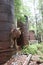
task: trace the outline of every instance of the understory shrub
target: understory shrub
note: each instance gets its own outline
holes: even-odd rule
[[[43,44],[39,43],[41,44],[34,44],[26,46],[23,47],[22,52],[24,54],[43,54]]]

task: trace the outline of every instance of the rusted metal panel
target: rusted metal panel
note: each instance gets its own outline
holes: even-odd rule
[[[2,65],[2,62],[4,65],[5,61],[6,61],[10,59],[12,54],[11,55],[11,51],[6,51],[8,52],[4,52],[0,53],[0,65]]]
[[[29,42],[28,34],[28,30],[26,25],[24,25],[22,29],[23,31],[23,33],[24,45],[27,45]]]
[[[14,18],[14,4],[13,4],[13,0],[0,0],[0,64],[6,62],[11,56],[12,55],[12,52],[13,51],[10,46],[11,46],[11,43],[10,43],[11,40],[10,40],[9,34],[10,35],[11,29],[13,28],[13,25],[14,25],[14,19],[13,18]],[[14,26],[15,27],[15,26]],[[8,51],[9,50],[9,51]],[[12,51],[11,51],[12,50]]]
[[[35,40],[35,32],[31,30],[30,32],[29,30],[29,40]]]
[[[9,41],[4,41],[2,42],[1,40],[0,45],[0,50],[6,49],[10,48],[11,44],[10,45]]]
[[[0,41],[8,41],[10,37],[9,36],[10,32],[8,30],[6,31],[0,31]]]
[[[0,21],[8,21],[8,15],[4,13],[0,13]]]
[[[19,45],[23,45],[21,46],[26,45],[30,42],[27,41],[29,41],[28,32],[27,25],[21,22],[18,22],[18,28],[19,26],[22,34],[22,37],[19,43],[21,44]],[[22,42],[23,42],[23,43],[22,44]]]
[[[4,32],[10,32],[10,31],[12,28],[12,23],[10,21],[10,24],[7,20],[7,22],[2,21],[4,22],[0,21],[0,33],[1,31]]]

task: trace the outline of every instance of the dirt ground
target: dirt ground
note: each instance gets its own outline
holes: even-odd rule
[[[13,55],[11,59],[4,64],[5,65],[23,65],[24,64],[26,59],[28,56],[29,55],[21,55],[15,54],[17,55]],[[26,65],[43,65],[43,60],[42,56],[36,55],[32,55],[32,56],[28,64]]]

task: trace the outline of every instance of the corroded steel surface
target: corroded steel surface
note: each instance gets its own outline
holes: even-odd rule
[[[28,30],[27,25],[21,22],[18,22],[18,27],[20,27],[21,32],[21,36],[19,40],[18,38],[19,45],[24,46],[22,45],[26,45],[30,42],[27,41],[29,41]]]
[[[12,49],[10,48],[11,44],[10,41],[10,37],[9,37],[11,29],[13,28],[14,20],[13,21],[14,15],[14,7],[13,0],[0,0],[0,64],[5,62],[11,57],[12,53]]]

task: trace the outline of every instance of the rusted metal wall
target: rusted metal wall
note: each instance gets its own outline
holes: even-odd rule
[[[29,39],[27,26],[28,25],[24,24],[23,23],[18,21],[18,27],[20,27],[21,32],[22,36],[21,34],[21,39],[19,39],[20,46],[21,45],[24,46],[22,45],[27,45],[29,43]]]
[[[9,37],[11,29],[13,28],[14,22],[13,17],[14,19],[14,7],[13,0],[0,0],[0,63],[2,63],[8,60],[11,55],[11,50],[10,45],[11,47],[10,38],[11,37]]]
[[[31,30],[30,32],[29,30],[29,40],[36,40],[35,37],[35,32]]]

